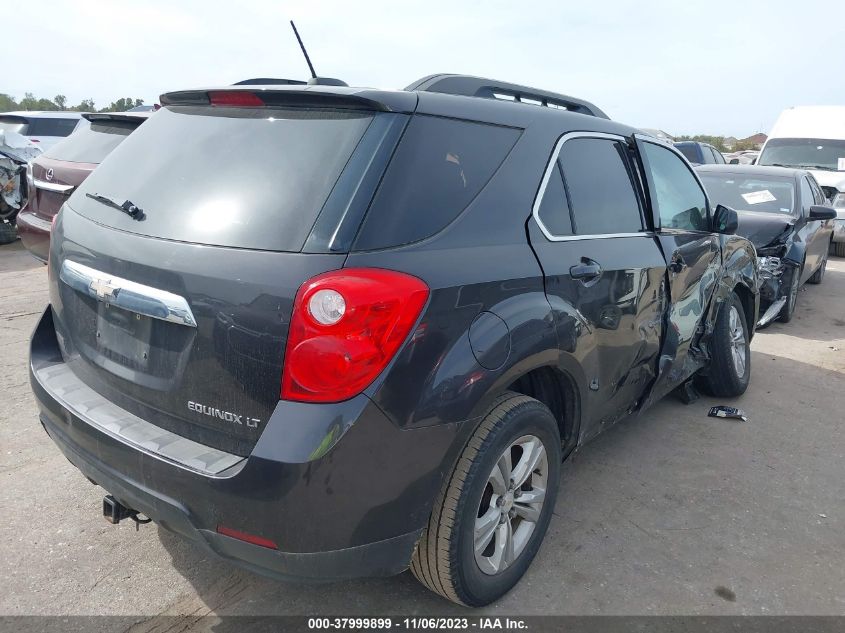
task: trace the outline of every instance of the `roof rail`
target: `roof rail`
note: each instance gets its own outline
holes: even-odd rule
[[[519,102],[561,109],[602,118],[610,119],[605,113],[592,103],[573,97],[520,85],[489,79],[465,75],[447,74],[435,74],[420,79],[406,87],[406,91],[423,91]]]

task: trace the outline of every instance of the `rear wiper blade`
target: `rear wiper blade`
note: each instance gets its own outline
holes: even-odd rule
[[[126,200],[122,203],[119,203],[115,200],[107,196],[96,193],[86,193],[86,196],[107,206],[125,212],[131,217],[136,220],[142,220],[144,217],[144,211],[139,207],[133,204],[130,200]]]

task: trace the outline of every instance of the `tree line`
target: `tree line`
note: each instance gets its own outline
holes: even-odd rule
[[[137,98],[124,97],[112,102],[104,108],[98,110],[93,99],[85,99],[76,105],[69,105],[65,95],[56,95],[53,99],[37,98],[31,93],[26,93],[20,101],[16,101],[11,95],[0,93],[0,112],[19,111],[68,111],[91,112],[122,112],[143,104],[143,99]]]

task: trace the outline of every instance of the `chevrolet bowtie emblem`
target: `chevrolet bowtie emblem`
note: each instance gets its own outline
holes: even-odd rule
[[[98,298],[102,299],[109,298],[113,298],[115,294],[116,288],[110,284],[111,280],[97,278],[90,283],[90,289],[95,292]]]

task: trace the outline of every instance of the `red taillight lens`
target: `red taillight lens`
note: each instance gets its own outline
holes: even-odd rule
[[[326,273],[313,278],[301,286],[296,296],[286,348],[281,394],[282,399],[311,402],[338,402],[356,396],[373,381],[395,355],[416,322],[428,298],[429,289],[423,281],[407,274],[381,269],[356,269],[352,268]]]
[[[265,105],[263,101],[254,93],[243,91],[212,91],[208,93],[210,104],[214,106],[243,107],[260,107]]]
[[[230,528],[218,524],[217,528],[217,532],[225,536],[270,549],[279,549],[276,543],[269,539]]]

